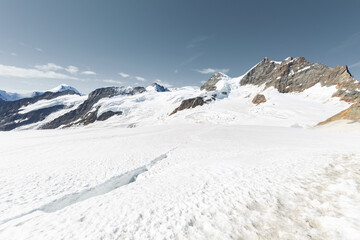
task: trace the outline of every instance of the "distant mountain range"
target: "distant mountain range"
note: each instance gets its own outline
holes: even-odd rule
[[[15,93],[7,92],[3,90],[0,90],[0,101],[14,101],[25,98],[29,98],[38,96],[43,94],[46,92],[60,92],[68,90],[71,90],[77,93],[79,92],[76,89],[65,84],[61,84],[55,88],[44,92],[39,92],[25,93],[21,94],[19,93]]]
[[[49,129],[75,127],[88,125],[105,126],[114,125],[122,127],[135,127],[139,125],[156,124],[165,124],[175,121],[203,123],[208,122],[212,123],[272,125],[290,127],[312,127],[342,121],[351,122],[360,120],[360,83],[353,78],[346,66],[329,67],[320,63],[311,63],[302,57],[294,58],[290,57],[280,62],[272,61],[266,57],[243,75],[239,77],[232,78],[223,73],[216,73],[199,88],[193,87],[172,88],[168,89],[156,83],[146,87],[114,87],[100,88],[93,91],[86,96],[81,96],[77,90],[67,85],[61,85],[46,92],[36,92],[26,95],[5,92],[0,90],[0,130],[5,131],[16,129]]]

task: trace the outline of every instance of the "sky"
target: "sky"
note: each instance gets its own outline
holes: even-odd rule
[[[97,88],[107,86],[147,86],[155,81],[171,87],[192,86],[199,86],[216,72],[221,71],[232,77],[240,76],[265,57],[278,61],[290,56],[294,57],[303,56],[311,62],[320,62],[329,66],[347,65],[355,78],[360,80],[360,1],[356,0],[335,1],[331,0],[294,1],[288,0],[271,1],[265,0],[224,0],[220,1],[206,0],[108,0],[104,1],[96,0],[0,0],[0,89],[12,92],[44,91],[63,83],[74,87],[84,94]]]

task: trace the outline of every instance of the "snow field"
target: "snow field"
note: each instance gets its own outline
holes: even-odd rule
[[[360,164],[359,135],[352,134],[277,127],[200,124],[174,124],[158,126],[131,128],[90,128],[66,130],[9,132],[0,134],[0,184],[0,239],[312,239],[356,239],[360,237],[359,170]],[[71,195],[94,189],[105,184],[109,190],[77,202],[71,202],[59,209],[48,211],[35,210]],[[111,187],[108,180],[143,167],[148,168],[131,182],[118,187]]]

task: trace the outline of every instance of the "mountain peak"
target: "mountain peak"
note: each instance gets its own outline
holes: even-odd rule
[[[54,88],[47,91],[48,92],[62,92],[68,90],[74,91],[74,92],[79,94],[78,90],[77,90],[74,88],[66,84],[62,84]]]
[[[272,61],[267,57],[263,57],[265,58],[261,61],[264,63],[267,63]]]
[[[264,84],[265,88],[274,87],[281,93],[296,92],[301,92],[318,84],[322,86],[335,86],[339,90],[333,95],[341,98],[341,100],[352,102],[356,101],[360,95],[360,91],[356,90],[360,87],[360,83],[354,80],[346,66],[329,67],[320,63],[311,63],[303,57],[288,57],[279,64],[268,60],[265,58],[241,78],[240,85],[252,84],[259,86]]]
[[[288,62],[294,59],[294,58],[290,56],[286,58],[283,62]]]
[[[212,91],[216,90],[216,84],[221,80],[227,80],[231,78],[227,75],[221,72],[217,72],[219,73],[216,73],[206,82],[201,86],[200,90]]]
[[[148,91],[164,92],[169,92],[169,89],[155,82],[153,83],[145,89]]]

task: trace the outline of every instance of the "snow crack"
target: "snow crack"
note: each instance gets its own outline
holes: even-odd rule
[[[84,201],[90,198],[106,194],[121,187],[129,184],[135,182],[138,176],[143,173],[146,172],[157,163],[162,160],[168,157],[168,154],[177,148],[174,148],[163,154],[162,154],[155,158],[148,164],[127,172],[117,176],[111,178],[103,183],[88,189],[85,189],[79,192],[69,194],[62,197],[33,210],[11,218],[5,220],[1,223],[0,228],[0,232],[10,226],[16,226],[21,225],[35,217],[44,213],[52,213],[82,201]]]

